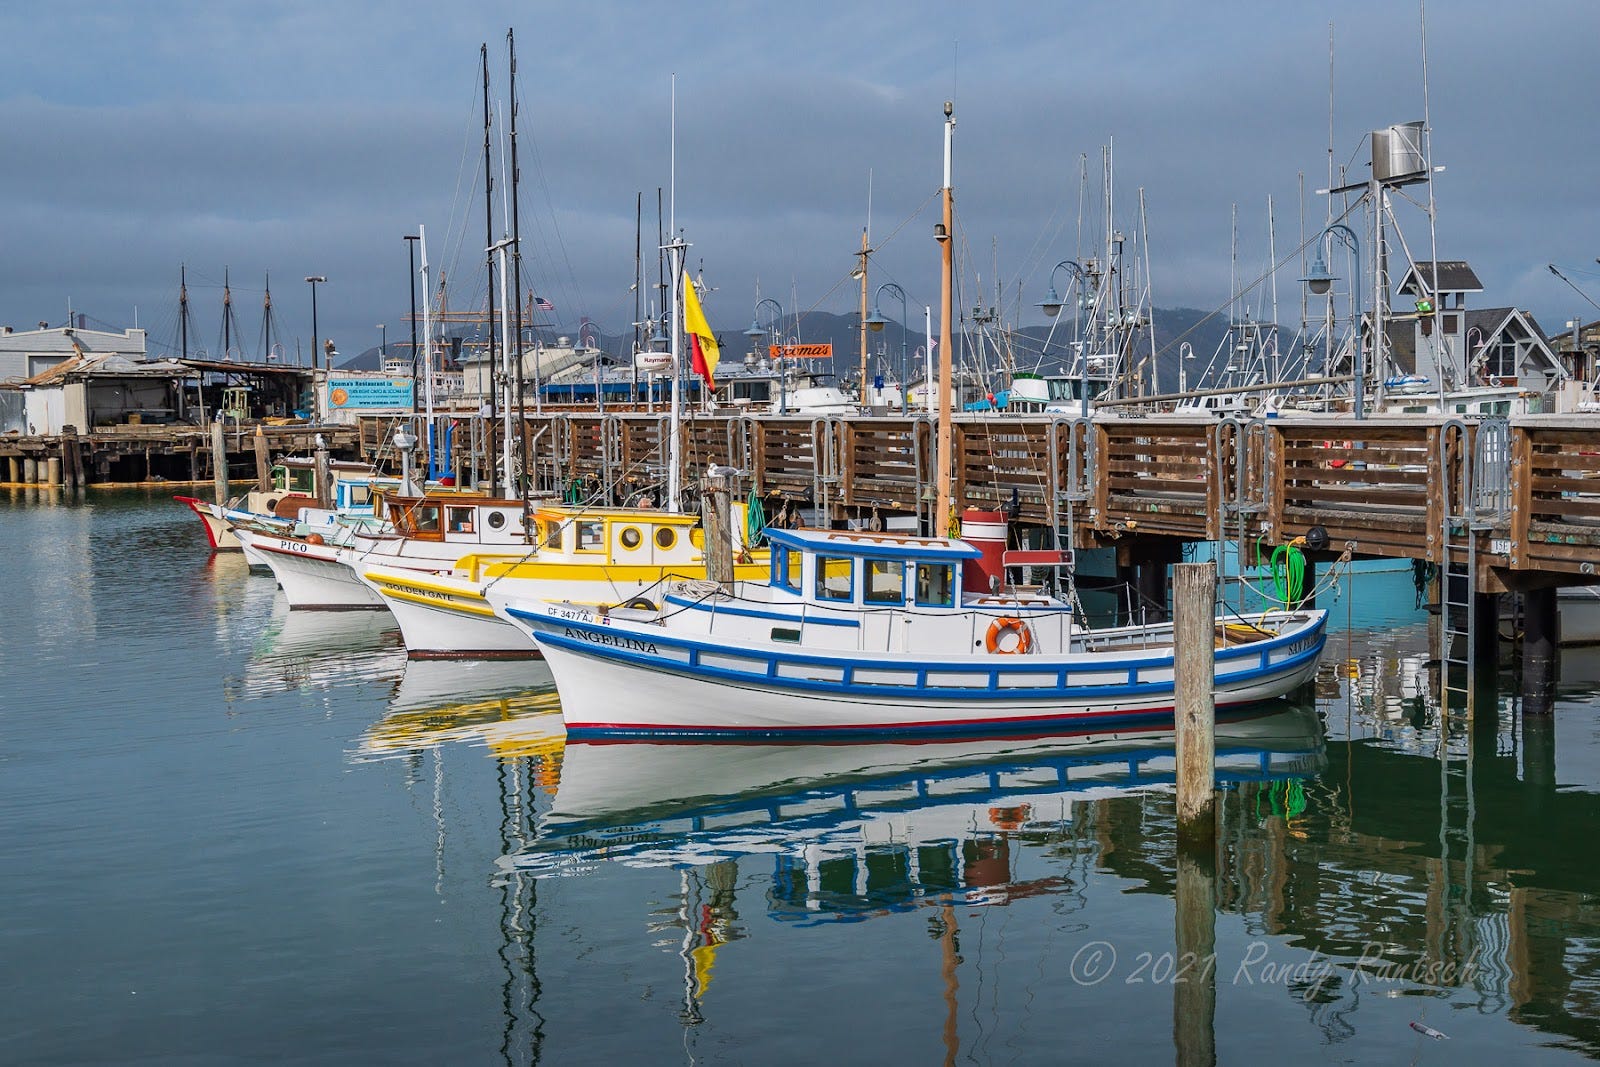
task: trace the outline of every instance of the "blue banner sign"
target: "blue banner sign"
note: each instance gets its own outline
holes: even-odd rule
[[[329,410],[410,408],[412,404],[414,381],[410,378],[330,378],[327,384]]]

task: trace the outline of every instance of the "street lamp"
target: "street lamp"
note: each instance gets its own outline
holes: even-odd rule
[[[761,340],[770,334],[776,344],[776,338],[782,324],[784,313],[781,303],[771,298],[761,298],[754,306],[752,324],[744,334],[750,338],[753,345],[759,344]],[[786,407],[786,371],[784,362],[781,358],[776,360],[779,383],[779,396],[777,414],[783,414]],[[763,307],[770,307],[773,316],[769,326],[765,329],[760,325],[759,317]]]
[[[1189,342],[1181,342],[1179,348],[1180,393],[1188,393],[1188,363],[1194,360],[1195,356],[1192,346]]]
[[[1339,280],[1330,271],[1326,264],[1324,248],[1330,236],[1339,236],[1351,250],[1354,260],[1354,272],[1359,282],[1351,286],[1354,337],[1352,402],[1355,420],[1364,419],[1364,388],[1365,368],[1364,349],[1361,337],[1361,304],[1359,279],[1361,275],[1359,239],[1351,228],[1341,223],[1335,223],[1326,227],[1316,239],[1316,255],[1310,271],[1303,281],[1312,295],[1324,296],[1330,293],[1333,281]],[[1378,324],[1374,323],[1374,344],[1380,343],[1376,335]]]
[[[906,328],[905,321],[908,315],[906,296],[902,288],[894,283],[888,282],[880,285],[875,293],[873,314],[866,321],[868,327],[875,332],[881,332],[888,321],[879,310],[879,300],[886,291],[899,300],[901,307],[901,353],[897,373],[902,396],[902,412],[906,406]]]
[[[323,276],[306,276],[305,281],[310,284],[311,288],[313,338],[311,347],[314,371],[316,368],[317,354],[319,346],[319,339],[317,321],[317,285],[328,280]]]
[[[1055,278],[1058,271],[1066,268],[1072,276],[1079,293],[1078,297],[1073,301],[1074,311],[1074,343],[1079,357],[1081,415],[1087,419],[1089,412],[1089,360],[1077,336],[1078,313],[1083,305],[1082,291],[1087,282],[1087,274],[1080,264],[1072,260],[1059,261],[1053,268],[1049,277],[1049,288],[1046,298],[1036,305],[1053,321],[1058,319],[1065,302],[1059,295],[1055,285]]]

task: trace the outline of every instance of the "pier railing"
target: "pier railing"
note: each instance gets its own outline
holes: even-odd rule
[[[1600,563],[1600,419],[1588,416],[1532,416],[1508,420],[1467,420],[1413,415],[1369,419],[1294,417],[1262,419],[1099,416],[1093,419],[1030,416],[959,416],[953,428],[955,497],[961,505],[1006,509],[1021,523],[1070,530],[1077,547],[1112,544],[1134,535],[1199,540],[1246,538],[1281,543],[1319,528],[1336,550],[1439,562],[1446,539],[1472,538],[1488,592],[1517,572],[1592,574]],[[814,507],[833,520],[927,513],[932,496],[937,434],[927,416],[781,416],[694,413],[681,420],[682,474],[686,484],[713,464],[735,467],[769,504]],[[592,487],[613,486],[615,499],[657,492],[664,479],[670,421],[663,413],[562,411],[527,417],[540,488],[559,488],[581,479]]]

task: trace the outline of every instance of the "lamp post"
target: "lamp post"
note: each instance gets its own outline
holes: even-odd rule
[[[380,332],[380,366],[386,361],[387,357],[386,330],[386,324],[381,323],[376,325]]]
[[[308,276],[304,279],[311,285],[311,298],[313,337],[311,349],[312,353],[313,387],[313,411],[319,422],[322,416],[321,403],[321,389],[317,382],[317,365],[319,342],[317,318],[317,285],[328,280],[323,276]]]
[[[774,343],[782,324],[784,313],[781,304],[773,298],[760,298],[754,306],[752,324],[745,334],[750,338],[753,345],[760,344],[762,339],[770,335],[774,338]],[[786,371],[782,358],[776,360],[779,383],[779,397],[777,414],[782,415],[786,407]],[[769,327],[763,328],[760,324],[759,318],[763,307],[770,307],[773,315]]]
[[[1089,364],[1087,356],[1078,340],[1079,328],[1079,313],[1082,308],[1082,290],[1087,281],[1087,274],[1080,264],[1072,260],[1062,260],[1053,267],[1050,275],[1048,293],[1037,305],[1053,323],[1058,320],[1066,302],[1058,295],[1055,283],[1056,273],[1066,267],[1072,276],[1080,295],[1072,301],[1074,310],[1074,341],[1079,360],[1081,413],[1084,418],[1089,416]]]
[[[888,320],[884,317],[879,309],[879,300],[886,291],[899,300],[902,312],[901,321],[901,351],[897,374],[902,397],[901,408],[903,412],[906,407],[906,361],[907,357],[905,320],[908,314],[906,296],[902,288],[895,283],[887,282],[879,286],[874,296],[874,308],[872,316],[866,320],[867,326],[875,332],[881,332]]]
[[[1361,305],[1359,280],[1361,276],[1359,241],[1354,231],[1342,223],[1328,225],[1316,239],[1316,256],[1309,273],[1303,280],[1311,294],[1324,297],[1331,291],[1332,283],[1338,279],[1332,275],[1326,264],[1324,248],[1330,236],[1339,236],[1350,249],[1354,258],[1354,270],[1357,281],[1351,287],[1353,311],[1353,332],[1354,336],[1352,404],[1355,419],[1364,420],[1364,392],[1365,366],[1364,349],[1360,331]],[[1379,324],[1374,322],[1374,343],[1379,343],[1376,334]]]
[[[1189,342],[1181,342],[1179,348],[1180,394],[1188,392],[1188,364],[1195,359],[1193,348]]]

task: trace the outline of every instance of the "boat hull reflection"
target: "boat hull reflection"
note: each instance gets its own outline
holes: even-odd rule
[[[825,744],[568,740],[557,791],[534,842],[500,861],[506,872],[582,873],[604,859],[642,866],[699,865],[751,854],[776,854],[809,866],[831,854],[884,848],[901,852],[932,843],[944,845],[1071,823],[1074,804],[1169,785],[1174,781],[1173,730],[1170,726],[1043,737]],[[1229,716],[1216,728],[1217,776],[1220,783],[1297,779],[1318,773],[1327,765],[1320,721],[1309,706]]]

